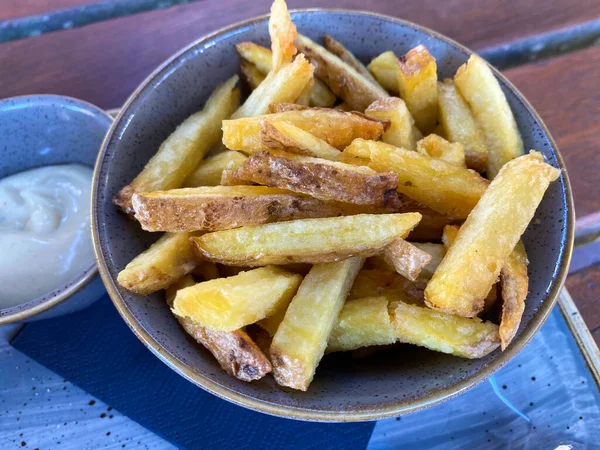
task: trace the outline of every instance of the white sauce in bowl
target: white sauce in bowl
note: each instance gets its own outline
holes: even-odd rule
[[[22,172],[0,180],[0,309],[17,305],[44,295],[75,279],[87,269],[94,261],[90,230],[89,216],[92,169],[80,165],[70,164],[42,167]]]

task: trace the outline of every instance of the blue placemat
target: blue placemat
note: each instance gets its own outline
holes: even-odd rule
[[[339,449],[365,449],[374,427],[374,423],[340,424],[319,424],[282,419],[251,411],[214,397],[182,378],[151,354],[126,326],[109,299],[105,297],[84,311],[60,318],[28,324],[12,342],[13,346],[180,448],[259,449]]]

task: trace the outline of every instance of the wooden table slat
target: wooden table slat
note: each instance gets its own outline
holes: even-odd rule
[[[2,0],[2,4],[0,8],[0,20],[5,20],[20,17],[49,13],[58,9],[75,7],[95,3],[99,0]]]
[[[566,286],[575,302],[580,312],[592,334],[597,344],[600,346],[600,263],[587,269],[570,276],[566,282]]]

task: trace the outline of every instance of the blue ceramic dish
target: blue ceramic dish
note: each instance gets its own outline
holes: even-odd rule
[[[213,89],[239,70],[239,58],[234,47],[239,42],[252,41],[269,46],[268,17],[264,16],[231,26],[199,40],[179,52],[150,75],[128,100],[107,136],[97,162],[93,186],[92,225],[98,265],[109,294],[126,323],[151,351],[174,370],[198,386],[235,403],[267,413],[305,420],[338,421],[374,420],[414,411],[434,404],[457,394],[485,379],[511,359],[527,344],[551,311],[566,276],[573,240],[573,209],[570,189],[566,173],[550,187],[524,237],[529,256],[530,290],[521,326],[515,339],[505,352],[496,351],[480,360],[467,360],[410,346],[390,350],[365,359],[353,359],[348,355],[328,355],[321,363],[308,392],[294,392],[278,387],[270,376],[253,383],[244,383],[225,374],[209,353],[188,339],[167,307],[163,292],[148,296],[134,295],[116,284],[117,274],[131,259],[149,246],[158,235],[143,232],[137,223],[126,217],[110,202],[114,195],[134,178],[168,135],[190,114],[200,109]],[[311,10],[294,12],[292,17],[300,32],[319,42],[327,32],[342,42],[364,62],[389,49],[400,55],[418,44],[425,44],[436,58],[441,77],[451,77],[471,53],[468,49],[430,30],[393,18],[364,12]],[[554,142],[538,115],[522,96],[499,72],[497,76],[515,116],[526,147],[540,150],[552,165],[565,169]]]
[[[51,95],[31,95],[0,100],[0,179],[19,172],[37,167],[56,164],[75,163],[93,167],[103,139],[112,122],[112,118],[102,110],[88,103],[73,98]],[[40,297],[23,304],[0,310],[0,324],[22,321],[39,320],[73,312],[88,306],[105,293],[101,280],[97,273],[96,263],[92,263],[89,267],[82,268],[81,274],[67,284]]]

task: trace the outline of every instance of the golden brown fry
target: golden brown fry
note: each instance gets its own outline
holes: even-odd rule
[[[412,304],[423,304],[423,290],[425,286],[422,282],[412,282],[408,280],[394,271],[390,271],[389,268],[381,269],[370,268],[361,270],[357,276],[348,297],[348,301],[368,297],[384,297],[391,301],[396,301],[400,300]],[[375,258],[369,258],[369,265],[372,266],[376,259]]]
[[[511,253],[503,267],[500,274],[503,302],[500,329],[501,350],[505,350],[516,334],[525,308],[525,301],[528,291],[528,274],[527,267],[528,261],[526,252],[522,241],[519,241]]]
[[[405,101],[408,108],[415,120],[416,125],[422,132],[427,133],[435,127],[438,117],[437,67],[436,61],[424,45],[417,45],[398,60],[398,83],[401,98]]]
[[[311,93],[313,89],[315,82],[315,81],[314,77],[309,80],[309,81],[301,93],[296,100],[296,103],[303,106],[307,106],[308,107],[310,103]]]
[[[404,101],[396,97],[387,97],[376,101],[369,106],[365,112],[368,115],[381,120],[388,120],[392,123],[390,127],[383,135],[382,140],[389,144],[409,150],[417,150],[417,140],[415,131],[414,120],[407,108]]]
[[[428,265],[432,258],[431,255],[408,242],[402,239],[397,239],[387,246],[383,252],[383,256],[386,262],[394,268],[397,273],[412,281],[415,281],[423,269]]]
[[[419,249],[429,254],[431,258],[429,263],[424,267],[419,275],[419,280],[429,280],[441,262],[444,256],[446,251],[445,247],[441,244],[431,243],[417,243],[412,244]]]
[[[395,342],[395,332],[388,309],[388,299],[384,297],[371,297],[347,301],[344,305],[329,338],[326,353],[341,351],[348,351],[370,346],[391,344]]]
[[[123,188],[113,199],[114,203],[130,215],[132,211],[131,199],[134,193],[156,190],[177,188],[182,186],[187,177],[193,172],[205,155],[221,138],[221,121],[227,119],[239,105],[239,91],[235,87],[239,77],[235,76],[218,87],[214,91],[206,103],[203,110],[187,118],[163,143],[156,154],[151,158],[142,171],[131,183]]]
[[[343,99],[352,109],[359,111],[363,111],[372,103],[379,98],[387,97],[388,95],[386,91],[378,85],[371,82],[349,65],[342,60],[308,38],[299,34],[296,43],[299,51],[305,54],[315,68],[315,76],[324,81],[333,92],[335,94]]]
[[[467,103],[458,91],[453,80],[449,79],[445,79],[443,83],[438,83],[438,97],[440,112],[440,123],[444,131],[445,137],[451,142],[458,142],[464,145],[466,163],[468,168],[476,170],[481,173],[485,172],[488,158],[488,151],[481,131]]]
[[[243,42],[236,45],[236,49],[243,59],[255,65],[260,72],[265,76],[271,71],[272,65],[272,54],[271,50],[251,42]],[[314,85],[312,89],[310,100],[311,106],[322,107],[330,107],[335,103],[336,97],[322,81],[314,78]]]
[[[398,59],[392,51],[388,51],[381,54],[372,60],[368,66],[368,70],[372,73],[374,77],[379,83],[382,86],[389,91],[396,94],[399,92],[397,71]]]
[[[176,281],[193,270],[199,261],[194,252],[189,240],[191,233],[180,233],[174,234],[166,233],[149,248],[133,259],[119,274],[117,278],[118,283],[125,288],[138,294],[145,295],[167,288]]]
[[[218,186],[221,181],[222,172],[225,170],[235,170],[248,158],[243,154],[236,151],[227,151],[219,153],[212,157],[203,160],[192,174],[185,180],[184,187],[214,186]]]
[[[315,265],[302,282],[273,338],[270,350],[273,367],[273,374],[277,384],[305,391],[313,379],[316,368],[324,354],[330,336],[354,280],[364,261],[361,257],[355,257],[342,261]]]
[[[344,102],[343,102],[333,107],[336,109],[343,111],[351,111],[350,107]]]
[[[467,168],[465,161],[465,151],[463,145],[460,143],[451,143],[436,134],[431,134],[417,142],[417,152],[421,154],[430,156],[436,159],[439,159],[462,168]]]
[[[454,80],[458,89],[469,105],[477,122],[483,133],[488,150],[487,173],[488,178],[494,178],[502,166],[509,161],[524,154],[523,142],[514,117],[506,98],[498,82],[488,64],[478,56],[473,54],[468,61],[457,70]]]
[[[342,44],[331,36],[326,34],[324,37],[324,45],[327,50],[339,58],[354,69],[369,81],[377,86],[380,86],[378,82],[371,74],[367,68]]]
[[[397,341],[408,343],[428,348],[437,351],[471,359],[480,358],[490,353],[500,345],[498,330],[498,326],[490,322],[483,322],[477,317],[471,319],[438,312],[424,307],[397,302],[393,308],[394,323]]]
[[[242,330],[227,332],[211,331],[196,324],[188,318],[178,318],[179,323],[186,332],[200,344],[210,351],[217,360],[222,368],[230,375],[244,381],[251,381],[260,379],[272,370],[269,360],[248,335]],[[168,288],[166,292],[167,304],[172,307],[177,291],[195,284],[191,275],[187,275]]]
[[[393,240],[398,237],[404,237],[420,221],[420,214],[416,213],[400,214],[362,215],[330,218],[296,220],[256,226],[248,226],[231,230],[214,232],[192,239],[197,249],[207,260],[228,265],[239,265],[258,266],[270,264],[285,264],[300,262],[313,264],[337,261],[353,256],[371,256],[379,252]]]
[[[396,200],[397,175],[391,173],[379,173],[367,167],[350,165],[338,162],[281,152],[260,152],[252,155],[235,173],[235,177],[261,184],[280,188],[309,195],[324,200],[331,200],[350,203],[386,207]]]
[[[276,310],[279,304],[288,302],[294,295],[302,279],[300,275],[290,273],[278,267],[269,266],[250,270],[228,278],[221,278],[198,283],[193,286],[177,291],[172,310],[178,317],[189,318],[196,324],[217,331],[233,331],[262,319]]]
[[[244,103],[230,118],[237,119],[261,115],[267,113],[269,104],[280,102],[294,102],[300,95],[313,76],[313,67],[302,55],[298,55],[292,63],[284,66],[279,70],[275,72],[271,71],[264,80],[249,96]]]
[[[531,153],[518,158],[505,165],[486,191],[461,228],[456,238],[425,290],[426,299],[428,306],[450,313],[468,317],[476,316],[483,309],[484,301],[507,259],[531,220],[549,184],[560,176],[560,171],[545,163],[540,153],[533,151]]]
[[[357,139],[345,149],[343,153],[362,158],[369,159],[369,166],[377,170],[393,171],[398,174],[398,191],[428,206],[434,210],[458,219],[466,218],[486,189],[489,182],[477,173],[419,153],[398,148],[382,142],[369,141],[361,139]]]
[[[261,144],[260,131],[260,124],[262,120],[285,122],[295,126],[326,142],[337,149],[343,149],[356,138],[373,139],[379,138],[387,128],[390,122],[385,122],[354,112],[346,112],[334,109],[318,108],[306,108],[301,105],[301,109],[291,110],[275,114],[235,120],[226,120],[222,121],[223,133],[223,142],[227,148],[234,150],[240,150],[250,154],[263,150],[270,150]]]
[[[243,60],[240,64],[240,70],[244,78],[252,90],[256,89],[265,78],[265,76],[258,70],[256,66],[251,63],[247,61]]]
[[[292,22],[285,0],[274,0],[271,7],[271,13],[268,26],[273,56],[272,57],[272,69],[275,73],[283,66],[290,63],[297,52],[294,42],[297,35],[296,25]]]
[[[260,134],[261,144],[269,149],[287,151],[292,153],[332,160],[336,160],[339,156],[341,152],[324,141],[301,129],[283,121],[271,121],[264,119],[260,124]]]
[[[274,114],[292,111],[303,111],[311,109],[310,107],[304,105],[300,105],[296,103],[273,103],[269,105],[269,114]]]

